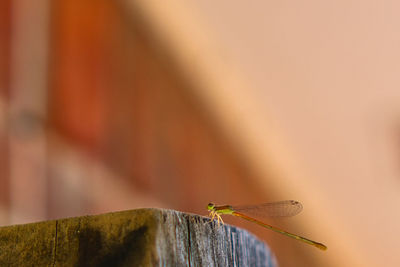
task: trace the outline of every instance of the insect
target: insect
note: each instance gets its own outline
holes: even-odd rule
[[[286,200],[284,201],[265,203],[256,205],[238,206],[225,205],[217,206],[213,203],[209,203],[207,207],[211,220],[217,219],[218,225],[223,222],[221,215],[233,215],[252,222],[257,224],[261,226],[272,230],[276,232],[287,236],[316,247],[322,250],[326,250],[328,248],[323,244],[298,235],[291,233],[281,229],[270,225],[260,221],[252,217],[248,216],[249,215],[257,217],[282,217],[293,216],[299,213],[302,209],[302,205],[300,202],[293,200]]]

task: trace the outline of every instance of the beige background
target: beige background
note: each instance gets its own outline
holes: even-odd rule
[[[277,163],[275,170],[280,179],[264,181],[265,187],[283,191],[282,195],[301,200],[305,207],[301,220],[311,234],[328,243],[329,251],[316,257],[333,266],[383,266],[399,266],[400,258],[397,253],[400,221],[399,167],[400,85],[399,66],[400,16],[398,16],[399,4],[394,1],[228,1],[212,1],[175,2],[163,10],[151,1],[144,5],[165,19],[159,26],[168,33],[164,36],[175,46],[174,39],[179,39],[183,62],[194,61],[194,74],[206,74],[205,86],[200,91],[211,107],[219,113],[226,128],[239,143],[261,173],[271,171],[271,166],[265,166],[267,161]],[[178,23],[183,17],[194,23]]]

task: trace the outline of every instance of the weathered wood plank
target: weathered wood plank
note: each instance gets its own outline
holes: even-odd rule
[[[30,224],[9,226],[0,228],[0,266],[277,266],[274,257],[266,245],[251,234],[244,230],[233,226],[226,225],[218,227],[215,222],[210,223],[208,218],[171,210],[153,209],[139,209],[92,216],[88,216],[49,221]]]

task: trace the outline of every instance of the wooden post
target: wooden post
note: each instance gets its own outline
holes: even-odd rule
[[[171,210],[155,209],[139,209],[134,210],[110,213],[100,215],[79,217],[21,225],[8,226],[0,228],[0,266],[265,266],[272,267],[277,266],[275,259],[265,244],[245,230],[229,225],[220,226],[204,217]]]

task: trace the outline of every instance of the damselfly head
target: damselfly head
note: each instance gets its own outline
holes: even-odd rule
[[[207,206],[207,208],[209,211],[214,210],[215,204],[211,203],[210,202]]]

